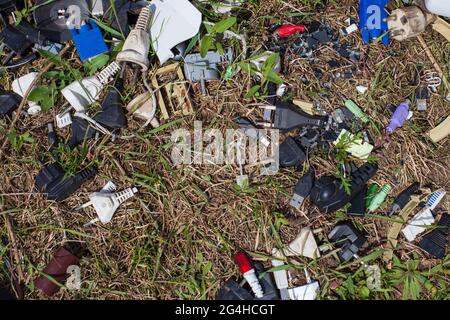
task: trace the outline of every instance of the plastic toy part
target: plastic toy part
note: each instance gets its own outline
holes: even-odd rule
[[[279,162],[281,167],[291,167],[300,168],[303,164],[306,159],[306,154],[299,144],[294,138],[288,136],[279,147]]]
[[[137,188],[129,188],[119,192],[113,193],[111,192],[116,189],[106,185],[100,192],[96,192],[89,195],[90,201],[75,209],[76,210],[80,210],[89,206],[93,206],[97,214],[98,218],[91,221],[85,226],[90,225],[98,221],[99,221],[105,224],[110,222],[114,214],[121,204],[132,197],[138,192]]]
[[[339,258],[344,262],[348,261],[356,254],[366,241],[365,235],[359,231],[349,222],[341,222],[343,223],[338,223],[328,235],[329,242],[334,242],[336,246],[342,248],[338,253]]]
[[[21,96],[13,92],[7,92],[0,89],[0,117],[9,116],[11,113],[17,109],[21,101]]]
[[[47,194],[48,200],[54,200],[58,202],[65,200],[79,189],[83,183],[92,178],[97,172],[96,166],[92,165],[80,171],[71,177],[66,177],[62,168],[58,164],[54,163],[43,167],[35,179],[35,185],[37,189]]]
[[[69,29],[76,28],[80,28],[83,22],[88,20],[90,15],[87,1],[83,0],[58,0],[49,2],[48,0],[37,0],[34,4],[33,16],[38,28],[46,37],[48,39],[54,42],[63,43],[71,40],[72,36]]]
[[[194,37],[199,31],[202,20],[202,14],[196,7],[187,0],[153,0],[150,5],[153,13],[153,17],[150,30],[152,45],[155,50],[161,65],[175,56],[171,49],[178,44]]]
[[[406,39],[414,37],[424,32],[428,24],[430,24],[435,18],[433,15],[425,13],[418,7],[414,6],[410,6],[397,9],[392,11],[390,16],[387,19],[388,27],[390,32],[390,36],[398,41],[402,41]]]
[[[29,89],[31,85],[38,75],[38,73],[36,72],[31,72],[13,81],[12,86],[12,90],[17,94],[23,97],[25,94]],[[32,101],[28,101],[29,108],[27,112],[31,115],[35,115],[39,113],[41,111],[41,107],[36,103]]]
[[[421,226],[427,226],[432,225],[435,221],[434,217],[431,210],[426,207],[414,216],[408,223],[401,231],[407,240],[410,242],[414,241],[417,236],[423,232],[426,231],[426,227]]]
[[[134,64],[140,66],[142,71],[144,72],[148,69],[149,63],[148,56],[150,45],[150,35],[149,33],[151,12],[148,7],[143,7],[140,13],[135,27],[130,33],[127,37],[123,46],[122,50],[117,54],[116,61],[119,63],[127,63]]]
[[[298,33],[303,33],[305,30],[305,26],[303,25],[286,24],[277,28],[275,32],[276,36],[283,38],[291,36]]]
[[[314,176],[314,171],[310,168],[299,180],[296,185],[294,189],[294,193],[292,198],[290,202],[290,206],[295,207],[293,208],[299,209],[306,197],[308,197],[313,187],[315,175]]]
[[[61,90],[64,97],[75,110],[77,112],[84,113],[86,108],[96,100],[101,91],[109,82],[113,80],[114,75],[120,70],[120,66],[115,62],[113,62],[106,67],[99,73],[97,75],[85,78],[79,81],[75,81]]]
[[[362,37],[363,42],[367,44],[372,40],[376,39],[382,36],[382,43],[387,46],[389,42],[388,28],[386,20],[388,14],[385,8],[389,1],[390,0],[359,0],[359,14],[360,22],[359,26],[361,31]]]
[[[328,122],[328,116],[312,116],[304,112],[300,109],[294,105],[288,102],[277,102],[275,106],[263,106],[260,108],[272,111],[271,114],[271,122],[268,123],[264,122],[257,123],[263,126],[284,131],[288,131],[296,129],[302,127],[306,126],[317,127],[324,127]]]
[[[410,102],[411,101],[407,100],[406,101],[400,104],[396,109],[387,127],[386,126],[386,131],[388,134],[392,134],[396,129],[402,127],[408,118],[410,106]]]
[[[191,82],[200,82],[201,86],[201,90],[202,94],[206,94],[206,88],[205,81],[218,80],[220,79],[220,73],[218,67],[221,66],[223,67],[228,64],[232,62],[234,54],[232,48],[226,50],[224,54],[220,56],[219,52],[209,51],[204,58],[199,54],[190,54],[185,56],[184,72],[187,80]]]
[[[438,224],[436,229],[432,230],[429,234],[425,235],[423,239],[420,241],[419,246],[425,251],[439,259],[443,259],[445,255],[446,248],[448,245],[448,241],[450,226],[450,214],[444,213],[441,218]]]
[[[104,40],[101,32],[98,26],[94,20],[89,20],[86,24],[82,25],[80,29],[76,28],[70,29],[71,34],[80,58],[83,62],[96,56],[103,53],[108,52],[108,48]]]
[[[372,212],[376,211],[385,200],[387,196],[390,192],[392,190],[392,186],[388,184],[387,184],[385,185],[384,185],[380,192],[377,193],[372,199],[367,208],[369,213]]]
[[[71,243],[59,248],[54,254],[52,259],[43,271],[45,275],[41,275],[35,280],[35,285],[42,293],[48,297],[51,297],[56,294],[69,276],[67,272],[69,266],[78,265],[80,260],[85,252],[85,248],[76,243]],[[57,285],[54,281],[55,281],[62,285]],[[48,276],[53,277],[51,281]]]
[[[239,267],[241,273],[249,284],[253,292],[257,298],[262,298],[264,294],[263,290],[257,276],[250,259],[245,252],[240,251],[235,254],[234,259],[236,263]]]
[[[420,182],[416,182],[412,184],[407,188],[400,193],[394,201],[391,211],[389,212],[389,216],[392,216],[393,214],[398,212],[406,206],[406,205],[410,200],[412,195],[419,191],[420,187]]]
[[[318,207],[321,212],[328,213],[335,212],[351,201],[364,187],[367,184],[368,180],[374,176],[378,168],[379,167],[375,164],[366,163],[351,174],[350,178],[351,180],[349,188],[351,193],[347,193],[342,185],[340,180],[330,176],[323,176],[317,181],[311,191],[310,198],[312,202]]]

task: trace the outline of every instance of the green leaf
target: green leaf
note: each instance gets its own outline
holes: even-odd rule
[[[227,30],[231,28],[236,22],[236,17],[231,17],[224,19],[215,24],[213,28],[213,32],[222,33]]]
[[[121,39],[124,39],[124,36],[118,31],[110,27],[99,20],[95,20],[96,23],[100,28]]]
[[[266,76],[266,78],[267,80],[276,84],[282,84],[283,82],[283,81],[279,75],[278,74],[278,73],[273,70],[270,70]]]
[[[94,58],[90,61],[84,63],[83,66],[90,76],[91,75],[95,74],[96,72],[108,63],[109,59],[109,55],[105,54],[101,54]]]
[[[222,55],[224,54],[224,49],[221,43],[217,42],[216,43],[216,47],[219,54]]]
[[[190,41],[185,51],[185,54],[188,54],[198,42],[200,38],[200,33],[196,33],[198,34],[194,36]]]
[[[207,35],[203,37],[200,44],[200,54],[202,58],[204,58],[209,50],[212,46],[212,37],[208,35]]]
[[[258,92],[261,87],[260,85],[256,85],[254,86],[249,90],[245,96],[245,98],[251,98],[255,96]]]
[[[30,94],[28,98],[28,100],[38,103],[41,107],[43,112],[45,112],[49,110],[54,104],[54,95],[55,85],[53,84],[50,86],[39,86],[33,89]]]

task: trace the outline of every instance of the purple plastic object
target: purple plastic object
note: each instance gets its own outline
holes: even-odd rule
[[[386,128],[386,130],[388,134],[392,134],[396,129],[403,126],[403,125],[406,121],[408,117],[409,111],[410,105],[409,107],[410,102],[411,101],[407,100],[406,101],[400,104],[396,109],[393,115],[390,120],[390,122]]]

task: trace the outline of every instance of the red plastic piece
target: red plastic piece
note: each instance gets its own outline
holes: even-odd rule
[[[236,253],[234,257],[234,260],[239,267],[240,269],[241,274],[243,274],[253,269],[253,266],[250,259],[244,251],[240,251]]]
[[[298,25],[291,24],[287,24],[278,28],[275,33],[280,37],[288,37],[296,33],[303,33],[305,30],[305,26],[300,24]]]

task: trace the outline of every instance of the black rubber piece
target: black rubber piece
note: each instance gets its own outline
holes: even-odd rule
[[[11,113],[17,109],[22,99],[19,95],[13,92],[7,92],[0,89],[0,117],[8,116],[12,114]]]
[[[114,87],[110,87],[102,103],[102,109],[94,118],[94,120],[103,125],[109,129],[118,129],[126,127],[127,121],[124,111],[120,94],[123,90],[123,80],[119,77],[116,82]]]
[[[301,167],[306,159],[306,154],[300,146],[295,139],[289,136],[282,143],[279,148],[279,163],[281,167],[293,167],[297,168]]]
[[[351,222],[346,221],[344,222],[338,223],[328,235],[329,241],[335,243],[335,246],[342,248],[338,253],[339,258],[344,262],[350,260],[359,250],[363,246],[366,241],[366,236],[361,232],[355,228]]]

